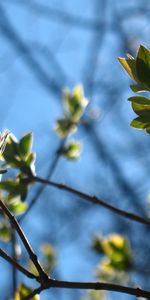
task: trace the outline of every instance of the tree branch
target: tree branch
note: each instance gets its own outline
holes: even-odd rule
[[[31,299],[31,297],[37,294],[46,289],[53,288],[60,288],[75,289],[94,290],[102,290],[115,292],[129,294],[127,295],[132,295],[138,297],[142,297],[150,299],[150,292],[142,289],[138,288],[129,287],[115,284],[99,282],[74,282],[62,281],[51,279],[47,279],[44,286],[34,290],[31,294],[22,299],[22,300],[26,300]]]
[[[47,278],[47,276],[45,272],[39,262],[37,257],[32,248],[23,231],[15,217],[14,217],[2,201],[0,199],[0,206],[5,215],[7,215],[7,216],[14,228],[17,232],[25,247],[28,253],[31,260],[35,266],[39,274],[42,278]]]
[[[8,262],[16,269],[23,273],[24,274],[28,277],[34,279],[36,279],[36,276],[23,267],[19,264],[7,254],[4,250],[0,248],[0,256],[6,260]]]
[[[117,208],[101,199],[95,196],[91,196],[91,195],[85,193],[66,185],[62,183],[58,183],[53,181],[47,180],[37,176],[33,176],[32,180],[33,179],[36,183],[37,182],[51,186],[52,186],[59,189],[64,190],[77,196],[78,196],[83,199],[94,204],[96,204],[102,206],[123,217],[139,223],[144,224],[150,226],[150,220],[142,217],[138,215],[131,213],[121,209]]]
[[[64,140],[61,140],[59,145],[55,153],[54,160],[53,160],[51,165],[50,166],[47,176],[47,180],[51,179],[52,176],[56,168],[60,158],[60,152],[64,145],[66,141],[66,138],[62,139]],[[42,194],[44,190],[45,186],[46,185],[44,185],[40,187],[37,191],[35,195],[31,201],[27,209],[23,215],[22,213],[22,215],[19,219],[19,223],[23,221],[23,220],[30,211],[32,208],[36,203]]]
[[[72,282],[55,280],[48,277],[46,273],[45,273],[38,260],[36,255],[33,251],[24,233],[16,219],[11,213],[2,201],[0,199],[0,206],[2,210],[6,215],[9,219],[14,228],[18,233],[31,259],[39,273],[38,277],[34,276],[33,274],[29,272],[21,266],[10,257],[1,249],[0,250],[0,255],[6,260],[27,276],[36,279],[41,285],[40,287],[34,290],[31,294],[24,298],[24,300],[26,300],[30,299],[35,295],[46,289],[53,288],[58,288],[79,289],[83,289],[87,290],[88,289],[112,291],[136,296],[137,297],[144,297],[150,299],[150,292],[137,288],[130,287],[108,283],[96,282]],[[45,180],[38,177],[34,177],[37,178],[39,182],[45,182]],[[86,194],[80,192],[75,190],[76,193],[77,192],[83,196],[85,197]],[[72,189],[68,187],[69,191],[74,191]],[[97,200],[93,203],[97,203],[98,199],[94,197]],[[55,185],[54,186],[59,184],[53,183]],[[51,182],[48,181],[50,185]],[[87,196],[90,197],[91,200],[91,196]]]

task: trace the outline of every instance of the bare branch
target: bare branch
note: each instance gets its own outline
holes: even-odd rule
[[[40,276],[44,278],[44,277],[48,277],[47,276],[45,272],[39,262],[37,257],[32,248],[23,231],[15,217],[13,216],[4,203],[0,200],[0,206],[5,215],[7,215],[7,216],[14,228],[17,232],[25,247],[28,253],[31,260],[35,266],[37,270],[38,271]]]
[[[36,279],[36,276],[23,267],[19,264],[7,254],[4,250],[0,248],[0,256],[2,257],[8,262],[16,269],[23,273],[24,274],[28,277],[34,279]]]
[[[116,292],[120,293],[124,293],[130,295],[132,295],[138,297],[142,297],[150,299],[150,292],[142,289],[138,288],[129,287],[115,284],[99,282],[76,282],[60,281],[52,279],[48,279],[43,287],[42,286],[37,289],[34,290],[31,294],[24,298],[22,299],[25,300],[31,299],[31,297],[37,294],[46,289],[53,288],[60,288],[75,289],[94,290],[100,290]]]
[[[64,140],[61,140],[58,148],[55,153],[54,159],[53,160],[51,164],[47,175],[47,179],[51,179],[52,176],[56,168],[60,158],[60,151],[63,147],[66,141],[66,139],[62,139]],[[22,222],[23,220],[30,211],[32,208],[36,203],[42,194],[44,190],[45,186],[44,185],[40,187],[37,191],[35,195],[31,201],[25,213],[19,218],[19,222]]]
[[[150,220],[142,217],[138,215],[131,213],[121,209],[117,208],[101,199],[95,196],[91,196],[91,195],[85,193],[66,185],[62,183],[58,183],[53,181],[51,181],[41,178],[37,176],[34,176],[33,179],[34,180],[43,184],[49,185],[59,189],[64,190],[77,196],[94,204],[96,204],[102,206],[123,217],[139,223],[144,224],[150,226]]]

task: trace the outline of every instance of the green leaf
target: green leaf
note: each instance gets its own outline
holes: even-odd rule
[[[135,59],[127,58],[128,59],[122,58],[118,58],[118,60],[123,67],[126,71],[132,80],[136,81],[137,83],[138,81],[138,80],[136,72],[136,64]]]
[[[136,104],[138,103],[132,102],[132,107],[134,112],[138,115],[144,118],[145,118],[145,122],[150,122],[150,104],[148,105]]]
[[[29,295],[29,294],[34,290],[28,287],[24,284],[21,284],[17,292],[16,293],[15,300],[21,300],[25,297]],[[40,300],[40,299],[39,295],[35,295],[35,296],[30,299],[32,300]]]
[[[17,188],[18,184],[17,182],[12,180],[13,179],[6,179],[5,181],[1,181],[0,183],[0,187],[1,189],[12,193],[15,192],[16,188]]]
[[[140,82],[145,84],[149,89],[150,87],[150,51],[148,49],[141,45],[139,48],[137,55],[136,62],[136,66],[137,76]]]
[[[137,84],[134,84],[130,85],[130,87],[133,92],[141,92],[150,91],[149,87],[148,89],[144,84],[139,84],[141,83]]]
[[[27,156],[25,161],[27,166],[31,166],[35,161],[36,156],[35,153],[31,152],[31,154],[30,152],[28,156]]]
[[[26,198],[28,190],[28,184],[30,184],[30,182],[27,182],[25,181],[21,178],[16,178],[16,180],[15,181],[11,179],[6,179],[5,181],[1,181],[0,184],[0,188],[8,193],[8,196],[7,196],[9,200],[18,196],[20,196],[20,197],[23,202]]]
[[[9,203],[8,207],[11,212],[17,215],[20,214],[24,213],[27,209],[28,208],[28,204],[25,202],[20,201],[18,198],[16,199],[15,199]]]
[[[4,159],[9,166],[14,167],[18,167],[18,164],[20,160],[18,154],[19,154],[18,151],[18,145],[16,141],[14,140],[12,136],[11,135],[8,139],[8,141],[6,145],[5,149],[2,155],[2,159]]]
[[[0,224],[0,240],[7,242],[11,240],[11,232],[7,225],[3,223],[4,224]]]
[[[72,119],[76,121],[80,121],[79,120],[83,113],[88,103],[88,101],[84,96],[83,86],[79,85],[74,88],[73,93],[70,93],[69,90],[65,90],[64,93],[64,100],[65,106],[67,110],[71,116]]]
[[[60,154],[66,158],[70,160],[74,160],[78,159],[81,153],[81,144],[79,142],[73,141],[68,142],[63,148],[61,148]]]
[[[130,270],[132,263],[132,254],[130,246],[128,240],[121,235],[117,234],[110,234],[108,237],[104,238],[100,237],[98,241],[99,241],[100,247],[100,253],[104,254],[102,261],[99,264],[97,272],[97,277],[101,280],[106,280],[111,282],[116,281],[120,282],[124,280],[128,277],[128,271]]]
[[[31,132],[27,134],[21,138],[19,142],[19,147],[20,153],[23,157],[27,157],[25,156],[29,155],[31,147],[32,147],[32,134]]]
[[[134,96],[127,99],[130,101],[138,104],[145,105],[150,105],[150,99],[142,96]]]
[[[145,122],[147,121],[143,118],[139,117],[136,118],[129,124],[133,127],[139,129],[147,129],[145,128],[150,127],[150,120],[149,122]]]
[[[77,129],[77,125],[76,127],[75,123],[72,122],[70,118],[65,117],[65,118],[57,120],[55,130],[61,138],[63,138],[69,135],[70,134],[74,133]]]

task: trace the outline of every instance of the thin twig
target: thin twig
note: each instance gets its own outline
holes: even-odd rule
[[[7,254],[4,250],[0,248],[0,256],[6,260],[8,262],[16,269],[23,273],[24,274],[28,277],[34,279],[36,279],[36,276],[23,267],[19,264]]]
[[[37,257],[32,248],[23,231],[15,217],[13,216],[4,203],[0,200],[0,206],[2,210],[7,216],[14,228],[17,232],[25,247],[28,253],[31,260],[35,266],[40,276],[44,278],[44,277],[48,277],[47,276],[45,272],[39,262]]]
[[[41,287],[37,288],[31,292],[28,296],[25,297],[21,300],[30,300],[36,295],[41,293],[45,288],[43,286],[39,286]]]
[[[58,148],[55,153],[54,159],[53,160],[50,166],[47,177],[47,180],[51,179],[52,176],[56,168],[60,158],[60,152],[64,145],[66,141],[66,137],[65,139],[61,140]],[[35,195],[32,199],[26,211],[19,219],[19,223],[23,221],[23,220],[30,211],[35,204],[35,202],[36,204],[39,198],[42,194],[44,190],[45,186],[43,184],[37,191]]]
[[[101,199],[95,196],[91,196],[91,195],[85,193],[66,185],[62,183],[58,183],[56,182],[47,180],[37,176],[34,176],[33,179],[34,180],[37,182],[39,182],[47,185],[52,186],[59,189],[64,190],[77,196],[94,204],[96,204],[102,206],[123,217],[139,223],[144,224],[150,226],[150,220],[142,217],[138,215],[131,213],[121,209],[117,208]]]

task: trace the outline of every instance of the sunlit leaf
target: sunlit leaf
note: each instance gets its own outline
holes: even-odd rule
[[[98,236],[94,237],[93,247],[96,252],[101,255],[103,255],[103,258],[99,264],[97,271],[97,275],[99,279],[113,281],[118,280],[118,282],[124,278],[125,276],[127,279],[127,274],[132,264],[132,254],[130,245],[128,240],[121,235],[117,234],[111,234],[106,237]]]
[[[138,80],[136,72],[136,64],[135,59],[127,58],[128,59],[122,58],[118,58],[118,60],[123,67],[126,71],[132,80],[136,81],[137,83],[138,81]]]
[[[19,149],[22,156],[25,157],[28,155],[29,155],[32,145],[32,133],[29,133],[25,135],[20,139],[19,144]]]
[[[13,167],[17,167],[20,160],[18,154],[18,146],[16,141],[13,136],[9,136],[7,143],[5,147],[5,149],[2,155],[2,159],[4,159],[9,166]]]
[[[32,133],[29,133],[24,136],[23,136],[19,142],[17,140],[12,134],[9,137],[4,151],[1,158],[4,160],[4,164],[2,165],[12,167],[18,169],[24,174],[28,175],[29,176],[33,174],[32,170],[34,170],[34,168],[35,154],[31,152],[32,140]]]
[[[28,204],[25,202],[19,201],[21,200],[17,198],[12,201],[10,202],[9,203],[8,207],[11,212],[17,215],[24,213],[27,209],[28,208]]]
[[[84,96],[83,86],[79,85],[75,87],[72,93],[70,91],[66,89],[64,92],[64,100],[65,106],[67,110],[70,114],[72,119],[76,121],[78,121],[82,115],[88,103],[88,101]]]
[[[70,160],[74,160],[78,159],[81,153],[81,144],[79,142],[73,141],[69,141],[62,149],[61,147],[61,151],[60,154],[64,156],[66,158]]]
[[[20,196],[21,200],[24,201],[27,195],[28,187],[28,181],[24,180],[21,178],[16,178],[15,180],[9,179],[4,180],[6,181],[1,181],[0,184],[0,188],[8,193],[8,199],[10,199],[14,198],[18,196]]]
[[[65,118],[57,120],[55,128],[55,130],[61,138],[63,138],[69,135],[70,134],[74,133],[77,129],[77,128],[76,124],[71,121],[70,118],[65,117]]]
[[[25,285],[26,284],[21,284],[16,293],[15,300],[21,300],[25,297],[29,295],[33,290]],[[40,300],[40,299],[39,295],[35,295],[35,296],[29,299],[33,300]]]

